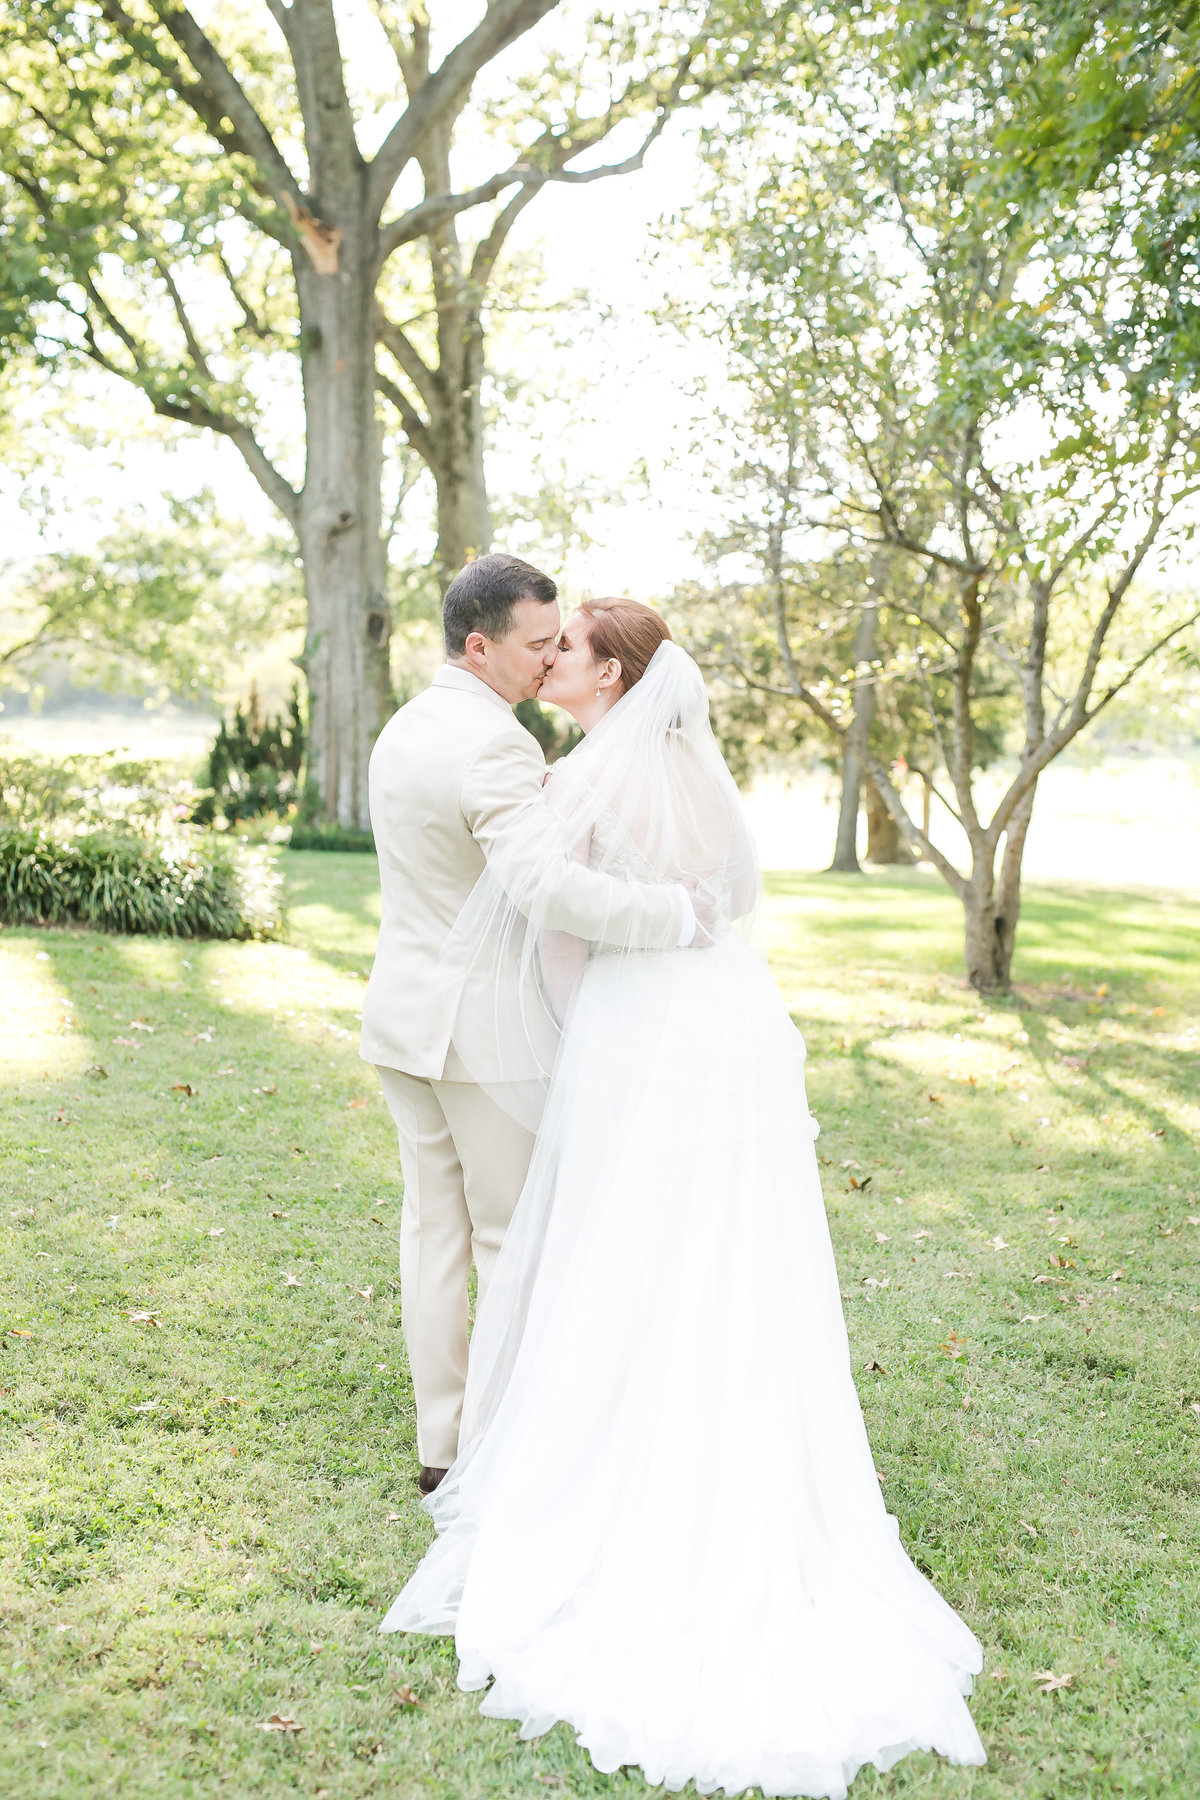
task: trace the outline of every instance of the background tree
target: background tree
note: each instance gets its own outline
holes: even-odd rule
[[[374,94],[346,58],[333,0],[266,0],[265,7],[195,15],[174,0],[1,0],[0,162],[8,254],[0,287],[0,328],[47,360],[87,362],[138,387],[158,414],[227,438],[296,536],[306,584],[311,773],[329,816],[346,825],[366,824],[368,751],[390,705],[386,543],[406,478],[387,468],[376,397],[384,392],[437,479],[448,557],[486,542],[486,499],[481,485],[479,389],[483,364],[483,295],[516,216],[548,182],[596,180],[599,170],[572,166],[635,112],[647,117],[642,141],[609,172],[635,167],[673,105],[735,75],[750,54],[747,38],[731,46],[723,13],[702,4],[649,15],[596,28],[591,65],[608,91],[594,104],[587,80],[564,81],[564,60],[546,54],[525,86],[519,152],[497,169],[484,141],[474,178],[461,185],[451,157],[452,135],[483,72],[554,9],[557,0],[491,0],[476,25],[438,53],[424,6],[377,5],[409,96],[397,114],[387,76]],[[387,309],[396,255],[417,242],[428,246],[437,360]],[[500,202],[469,256],[458,242],[452,220]],[[396,360],[410,391],[376,367],[377,342]],[[646,54],[628,81],[615,68],[634,43]],[[303,405],[302,456],[293,421]]]
[[[283,534],[264,536],[221,516],[210,490],[169,502],[161,519],[136,506],[118,516],[90,549],[16,560],[0,571],[0,686],[32,686],[51,661],[68,664],[77,680],[162,691],[205,705],[222,695],[232,665],[281,631],[303,623],[302,591],[295,549]]]
[[[744,781],[756,766],[791,756],[800,744],[818,744],[839,775],[838,827],[830,870],[857,873],[859,810],[867,812],[867,860],[911,863],[913,855],[869,772],[871,755],[891,769],[900,763],[921,780],[925,834],[939,753],[927,697],[944,713],[947,696],[939,668],[918,665],[904,597],[922,578],[910,563],[830,514],[799,372],[808,343],[777,313],[764,327],[753,304],[743,308],[734,284],[692,310],[677,307],[673,316],[686,331],[701,331],[730,352],[730,375],[743,403],[740,413],[724,417],[715,438],[738,459],[715,475],[714,500],[726,518],[701,544],[717,582],[688,585],[676,595],[697,654],[717,685],[716,716],[726,752]],[[979,770],[996,760],[1013,707],[998,693],[980,693],[973,753]],[[706,247],[724,260],[729,241],[710,235]]]
[[[898,594],[879,601],[913,630],[914,673],[924,684],[937,669],[949,678],[949,718],[929,693],[928,712],[967,854],[963,869],[914,820],[889,769],[872,753],[867,768],[901,830],[936,866],[964,904],[968,977],[981,991],[1008,986],[1019,910],[1021,859],[1039,775],[1146,665],[1200,617],[1184,600],[1135,609],[1136,580],[1173,533],[1191,533],[1200,431],[1198,405],[1137,322],[1158,317],[1163,280],[1114,209],[1081,196],[1066,216],[1011,179],[1011,143],[1023,97],[983,43],[965,31],[954,56],[914,71],[902,30],[859,37],[837,27],[828,41],[825,87],[780,92],[754,158],[743,160],[735,137],[709,143],[716,179],[708,241],[729,251],[728,332],[738,354],[751,360],[782,340],[790,347],[786,403],[806,424],[800,464],[810,476],[807,521],[910,571]],[[1000,688],[1019,694],[1024,732],[1016,770],[989,819],[983,816],[976,781],[980,697]],[[836,734],[850,729],[795,661],[786,628],[778,638],[785,683]]]

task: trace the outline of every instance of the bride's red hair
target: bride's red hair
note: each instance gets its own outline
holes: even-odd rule
[[[604,597],[581,602],[580,611],[589,619],[589,643],[594,659],[598,662],[614,659],[621,664],[623,688],[627,691],[641,679],[660,644],[671,639],[672,634],[662,617],[649,606],[631,599]]]

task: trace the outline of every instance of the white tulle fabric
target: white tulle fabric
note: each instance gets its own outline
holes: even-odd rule
[[[532,1166],[475,1330],[459,1460],[427,1504],[439,1535],[380,1629],[455,1634],[463,1689],[489,1688],[482,1709],[534,1736],[566,1720],[602,1772],[637,1763],[651,1783],[710,1792],[841,1797],[862,1764],[886,1768],[917,1747],[974,1765],[985,1755],[964,1699],[982,1662],[977,1640],[909,1561],[883,1503],[853,1381],[803,1082],[804,1048],[764,964],[733,930],[708,951],[590,953],[569,1000]],[[687,801],[637,792],[632,810],[607,786],[602,804],[583,802],[600,727],[569,760],[574,821],[592,811],[589,858],[628,879],[663,879],[667,815],[730,828],[698,835],[695,874],[725,896],[727,918],[747,912],[753,881],[733,783],[713,770],[700,717],[673,723],[693,747],[655,762],[682,773]],[[620,761],[621,720],[655,665],[604,725]],[[699,683],[683,653],[669,645],[673,687]]]
[[[749,930],[760,889],[755,852],[738,793],[710,729],[706,688],[696,663],[672,641],[657,650],[644,676],[555,770],[535,817],[523,810],[493,844],[488,864],[441,953],[447,982],[460,993],[454,1035],[455,1050],[471,1076],[522,1122],[537,1129],[555,1066],[560,1038],[591,947],[559,929],[560,860],[572,855],[602,874],[621,878],[611,891],[620,896],[629,881],[687,885],[716,913],[716,931]],[[631,939],[629,915],[613,910],[597,916],[595,949],[608,956],[642,956]]]

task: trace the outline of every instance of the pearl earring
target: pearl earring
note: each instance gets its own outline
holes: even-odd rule
[[[601,695],[601,688],[598,686],[595,692],[595,697],[600,699]]]

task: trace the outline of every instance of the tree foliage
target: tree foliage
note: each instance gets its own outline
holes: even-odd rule
[[[1138,579],[1170,542],[1190,537],[1200,476],[1200,409],[1169,340],[1156,327],[1166,302],[1161,273],[1130,223],[1089,189],[1045,195],[1014,166],[1013,145],[1044,98],[1013,81],[1013,58],[995,53],[1010,16],[1024,55],[1057,41],[1058,20],[1007,10],[940,42],[906,14],[878,8],[868,17],[820,15],[824,85],[778,92],[765,122],[708,143],[715,175],[705,242],[724,262],[719,324],[754,396],[749,415],[773,508],[765,558],[774,630],[774,692],[795,695],[835,736],[849,733],[836,694],[806,680],[782,567],[787,531],[887,563],[872,600],[889,619],[889,676],[919,683],[946,785],[942,793],[965,838],[965,869],[921,829],[877,750],[866,758],[870,774],[908,839],[933,861],[966,908],[968,974],[981,989],[1007,985],[1017,920],[1023,847],[1039,775],[1154,657],[1187,633],[1199,615],[1182,599],[1133,606]],[[987,818],[975,782],[983,700],[1005,692],[1019,699],[1023,733],[1016,771]]]
[[[237,522],[222,519],[210,490],[167,503],[165,520],[139,506],[128,507],[90,549],[44,555],[10,565],[0,605],[0,684],[32,684],[48,656],[67,658],[77,679],[162,689],[207,704],[225,688],[232,658],[241,658],[277,632],[301,624],[303,612],[295,550],[281,537],[257,534]]]
[[[579,45],[544,42],[490,99],[479,87],[495,64],[558,8],[555,0],[493,0],[460,36],[454,11],[384,1],[338,10],[332,0],[283,0],[193,12],[173,0],[0,0],[0,215],[10,252],[0,264],[0,331],[55,365],[88,365],[135,387],[160,417],[213,432],[233,447],[296,537],[306,580],[312,769],[327,811],[343,825],[366,824],[368,750],[391,704],[387,548],[420,458],[436,477],[443,564],[485,546],[491,529],[482,472],[482,393],[488,296],[515,220],[549,184],[581,185],[636,169],[675,108],[740,79],[791,6],[761,12],[749,25],[723,0],[598,12]],[[606,161],[602,149],[621,130],[633,139]]]

